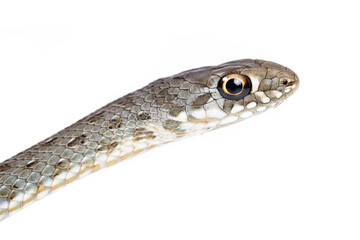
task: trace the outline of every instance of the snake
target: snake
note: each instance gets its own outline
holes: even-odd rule
[[[37,200],[42,199],[53,191],[87,175],[157,146],[190,136],[200,134],[232,124],[262,113],[279,105],[296,91],[299,85],[299,78],[293,71],[286,67],[270,61],[247,59],[228,62],[220,65],[203,67],[182,72],[169,77],[161,78],[140,89],[126,95],[97,110],[68,127],[22,152],[0,163],[0,220],[4,219]]]

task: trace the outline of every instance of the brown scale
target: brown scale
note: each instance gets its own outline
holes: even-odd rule
[[[67,143],[67,147],[71,147],[70,148],[74,147],[78,145],[82,145],[86,143],[87,136],[88,135],[84,133],[84,134],[81,135],[77,137],[72,139]]]
[[[93,116],[89,117],[91,118],[86,119],[88,123],[92,124],[97,122],[99,120],[103,118],[104,118],[105,114],[105,111],[102,111],[98,113]]]
[[[146,112],[140,112],[138,115],[138,119],[143,121],[151,119],[150,114]]]

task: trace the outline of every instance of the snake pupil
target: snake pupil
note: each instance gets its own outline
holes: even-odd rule
[[[234,73],[229,73],[231,74],[226,75],[219,80],[217,88],[220,93],[224,98],[232,100],[239,100],[247,96],[251,92],[252,88],[252,83],[249,77],[248,76]]]
[[[226,88],[229,93],[233,94],[237,94],[242,91],[243,87],[243,85],[241,81],[239,79],[233,78],[234,79],[229,79],[226,84]]]

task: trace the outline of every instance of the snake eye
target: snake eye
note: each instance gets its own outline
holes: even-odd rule
[[[252,86],[251,80],[247,76],[238,74],[228,74],[220,79],[218,83],[218,87],[217,87],[221,95],[225,98],[233,100],[239,100],[243,98],[249,94],[251,92]]]

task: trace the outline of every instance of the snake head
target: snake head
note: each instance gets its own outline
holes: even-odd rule
[[[245,59],[246,60],[233,61],[213,67],[205,67],[184,72],[174,76],[172,79],[182,79],[189,84],[189,95],[186,100],[185,112],[186,118],[186,122],[194,124],[195,122],[200,133],[203,130],[210,130],[243,120],[278,106],[286,99],[295,92],[299,85],[299,80],[297,75],[291,70],[281,65],[269,61]],[[169,118],[177,119],[177,115],[171,115],[171,111]]]

